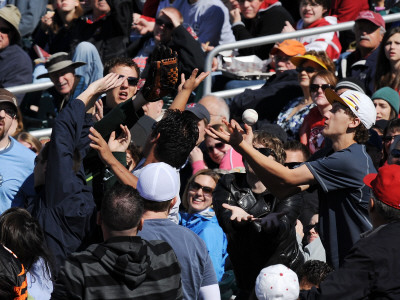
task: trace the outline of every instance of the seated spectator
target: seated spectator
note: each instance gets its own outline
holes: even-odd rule
[[[280,263],[295,269],[302,264],[303,258],[298,248],[298,244],[296,240],[295,225],[303,203],[294,197],[278,200],[260,181],[247,161],[245,161],[246,173],[232,173],[224,175],[219,181],[213,193],[213,208],[220,224],[228,238],[228,251],[235,275],[238,289],[237,298],[246,300],[253,291],[257,276],[263,267]],[[277,138],[267,133],[261,131],[255,133],[252,144],[256,150],[266,154],[266,159],[284,163],[285,153],[282,146],[282,142]]]
[[[299,295],[299,281],[296,273],[286,266],[280,264],[276,264],[262,269],[257,277],[255,288],[255,293],[258,300],[270,300],[274,299],[297,300]]]
[[[383,165],[386,161],[389,155],[390,149],[390,147],[393,143],[395,138],[400,135],[400,119],[395,119],[390,121],[384,131],[383,138],[382,136],[383,146],[383,159],[381,165]]]
[[[348,90],[351,90],[366,94],[365,93],[365,87],[363,83],[363,82],[356,78],[352,77],[346,77],[348,78],[343,78],[338,81],[335,88],[335,92],[339,95]]]
[[[375,77],[376,65],[381,42],[384,34],[385,34],[385,22],[380,14],[369,11],[361,11],[355,20],[355,24],[353,30],[355,35],[356,45],[356,49],[347,56],[344,56],[338,63],[338,77],[341,78],[353,77],[363,82],[367,95],[371,96],[375,90]]]
[[[313,287],[310,291],[302,291],[300,299],[367,299],[380,298],[385,299],[396,298],[400,291],[400,287],[396,279],[400,274],[400,263],[397,257],[397,246],[400,241],[398,233],[400,226],[400,202],[399,198],[400,176],[400,165],[387,165],[379,169],[378,173],[372,173],[365,176],[364,182],[372,191],[369,203],[369,213],[373,226],[372,230],[364,233],[359,241],[354,245],[346,256],[343,265],[335,271],[328,275],[318,288]]]
[[[328,264],[319,260],[309,260],[302,265],[297,272],[300,284],[300,290],[309,290],[313,287],[318,288],[321,282],[323,282],[330,273],[334,271]]]
[[[227,257],[227,240],[225,235],[219,224],[214,211],[211,207],[212,203],[212,193],[219,179],[219,175],[213,171],[208,169],[199,171],[189,179],[182,197],[182,204],[186,212],[180,211],[180,224],[196,233],[205,243],[216,273],[218,282],[220,282],[224,274],[225,261]]]
[[[16,118],[17,112],[17,98],[11,93],[4,89],[0,89],[0,179],[0,213],[2,213],[9,208],[13,206],[24,206],[24,194],[27,192],[25,183],[31,179],[34,166],[34,160],[36,155],[31,151],[15,140],[9,133]]]
[[[346,91],[340,97],[332,89],[326,89],[325,93],[327,98],[332,104],[332,108],[327,116],[323,134],[332,141],[333,149],[327,156],[316,160],[307,162],[294,169],[289,169],[270,159],[255,149],[251,143],[252,130],[250,126],[245,126],[246,132],[233,120],[229,126],[230,133],[217,131],[212,128],[206,132],[224,143],[229,143],[240,152],[253,169],[258,178],[268,189],[274,195],[281,199],[295,194],[312,186],[316,185],[320,187],[319,230],[327,256],[327,262],[337,268],[353,245],[359,238],[361,233],[371,228],[371,224],[368,218],[366,206],[369,191],[362,180],[364,174],[375,171],[372,160],[366,153],[364,144],[368,139],[368,130],[375,122],[376,112],[372,102],[368,96],[354,91]],[[355,198],[358,204],[353,206]],[[218,210],[214,207],[218,217]]]
[[[304,55],[293,57],[291,60],[294,65],[296,65],[296,69],[298,72],[298,81],[303,93],[302,96],[291,100],[282,110],[276,119],[276,123],[284,129],[288,135],[289,140],[299,140],[299,134],[298,132],[303,122],[304,118],[315,105],[312,99],[310,89],[310,79],[315,73],[324,69],[328,69],[332,72],[334,72],[334,63],[327,57],[325,52],[318,52],[311,50]]]
[[[210,95],[206,96],[204,96],[198,103],[203,105],[206,108],[210,115],[210,120],[209,124],[211,125],[222,124],[223,119],[224,120],[229,121],[230,119],[230,113],[229,108],[225,100],[222,98],[216,96]]]
[[[143,225],[143,200],[137,192],[130,186],[116,185],[113,189],[108,192],[104,197],[98,217],[98,222],[102,229],[104,239],[103,243],[92,245],[82,252],[73,253],[67,260],[55,284],[52,299],[92,299],[95,291],[96,297],[103,299],[129,299],[136,298],[159,299],[180,299],[182,295],[180,268],[177,258],[170,245],[165,242],[158,240],[147,241],[137,236]]]
[[[400,88],[400,74],[397,69],[397,66],[400,61],[400,49],[398,49],[397,44],[400,43],[400,27],[395,27],[387,31],[383,37],[382,42],[382,46],[379,51],[376,67],[375,82],[375,86],[376,90],[377,90],[383,87],[389,87],[399,92]]]
[[[297,55],[302,55],[306,52],[304,47],[300,42],[293,40],[286,40],[276,46],[278,49],[273,48],[274,58],[276,69],[276,74],[270,77],[267,81],[264,86],[257,90],[253,90],[247,89],[242,93],[234,97],[230,105],[231,114],[233,119],[240,120],[244,111],[249,108],[255,109],[259,115],[259,120],[267,120],[271,122],[275,121],[278,115],[289,101],[302,95],[302,92],[298,82],[298,74],[296,70],[296,66],[289,59]]]
[[[301,18],[298,22],[295,29],[290,23],[286,21],[286,25],[283,29],[282,33],[288,32],[292,32],[296,30],[315,28],[318,27],[337,24],[337,18],[334,16],[329,16],[328,14],[330,7],[330,0],[301,0],[300,5],[300,14]],[[329,33],[318,34],[299,38],[299,41],[305,45],[306,50],[325,51],[332,60],[337,60],[339,57],[342,49],[337,32],[327,32]]]
[[[18,142],[25,146],[29,149],[33,151],[36,155],[39,154],[40,150],[41,150],[42,146],[41,142],[35,137],[29,133],[27,132],[22,132],[18,134],[16,138]]]
[[[21,16],[20,12],[16,6],[9,4],[0,9],[0,25],[1,29],[0,36],[1,34],[0,53],[0,88],[6,88],[31,83],[32,81],[32,61],[28,55],[19,45],[21,38],[19,27]],[[24,94],[18,94],[17,98],[19,106],[24,96]]]
[[[296,235],[300,250],[304,257],[304,261],[315,260],[326,262],[326,254],[318,233],[318,220],[319,218],[318,214],[314,214],[307,225],[303,226],[301,222],[297,219],[296,230],[297,235]]]
[[[0,243],[17,255],[19,260],[23,265],[27,273],[27,289],[29,296],[35,299],[41,299],[45,300],[49,299],[53,288],[53,270],[52,272],[53,261],[52,256],[46,246],[43,232],[37,220],[32,217],[29,212],[24,209],[15,207],[7,210],[0,217]]]
[[[400,165],[400,136],[396,136],[392,144],[389,149],[389,151],[387,163],[390,164],[395,164]]]
[[[374,93],[371,98],[375,106],[377,113],[377,120],[388,120],[397,119],[399,114],[399,101],[400,103],[399,93],[389,87],[383,87]]]
[[[285,25],[285,21],[294,24],[294,20],[287,10],[284,8],[278,0],[267,1],[263,0],[256,0],[252,1],[239,1],[239,8],[230,9],[230,17],[232,26],[232,30],[236,40],[238,41],[280,33]],[[264,60],[269,58],[269,54],[274,44],[267,44],[248,48],[239,49],[239,55],[243,56],[250,55],[255,55]]]
[[[204,143],[206,148],[207,153],[211,160],[216,164],[218,169],[230,171],[233,170],[240,170],[244,168],[241,155],[234,150],[229,144],[223,143],[215,139],[208,135],[206,135]],[[207,168],[207,165],[205,163],[203,154],[201,151],[193,150],[190,155],[190,160],[192,165],[193,173],[194,174],[203,169]],[[220,125],[213,125],[212,127],[217,130],[224,126]]]
[[[179,188],[179,177],[175,169],[169,165],[164,163],[152,163],[145,166],[139,176],[137,187],[138,192],[144,199],[144,220],[143,229],[137,234],[142,238],[148,240],[162,240],[169,243],[172,246],[180,264],[182,272],[182,287],[184,299],[205,299],[207,300],[220,299],[220,294],[215,272],[212,266],[212,262],[205,244],[201,238],[192,231],[174,223],[168,219],[169,211],[174,205],[176,201]]]
[[[326,70],[324,70],[317,73],[311,78],[310,91],[313,101],[316,105],[305,118],[299,132],[300,134],[300,142],[307,146],[311,154],[313,154],[324,147],[324,138],[322,132],[325,127],[326,116],[332,108],[332,106],[325,95],[324,91],[328,88],[334,89],[336,84],[337,80],[333,73]]]

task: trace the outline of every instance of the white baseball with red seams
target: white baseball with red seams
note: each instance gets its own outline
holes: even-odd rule
[[[250,126],[254,125],[257,122],[258,118],[258,113],[253,109],[247,109],[243,112],[242,117],[243,122]]]

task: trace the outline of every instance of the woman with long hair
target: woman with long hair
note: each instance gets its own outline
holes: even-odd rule
[[[400,88],[400,27],[395,27],[387,31],[384,36],[382,40],[381,45],[378,56],[376,68],[375,81],[375,91],[383,87],[390,87],[398,92],[399,92]]]
[[[219,179],[219,175],[210,169],[205,169],[199,171],[189,179],[184,192],[182,200],[182,204],[187,212],[180,212],[180,224],[196,233],[205,242],[217,276],[218,281],[221,281],[224,272],[225,260],[227,256],[227,239],[222,229],[219,225],[215,213],[211,207],[212,203],[212,193]]]

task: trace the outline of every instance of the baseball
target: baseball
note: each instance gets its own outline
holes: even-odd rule
[[[243,122],[250,126],[254,125],[257,122],[258,118],[258,113],[253,109],[247,109],[243,112],[242,117]]]

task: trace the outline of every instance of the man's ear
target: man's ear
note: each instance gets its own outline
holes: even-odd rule
[[[160,137],[160,133],[158,133],[156,137],[153,137],[150,141],[153,145]]]
[[[144,218],[142,217],[139,222],[138,227],[137,225],[137,230],[138,232],[142,230],[144,222]]]
[[[349,126],[349,128],[355,128],[361,123],[360,119],[356,117],[357,118],[354,118],[350,121]]]
[[[177,201],[177,196],[175,196],[172,200],[170,204],[170,208],[171,210],[176,203]]]

